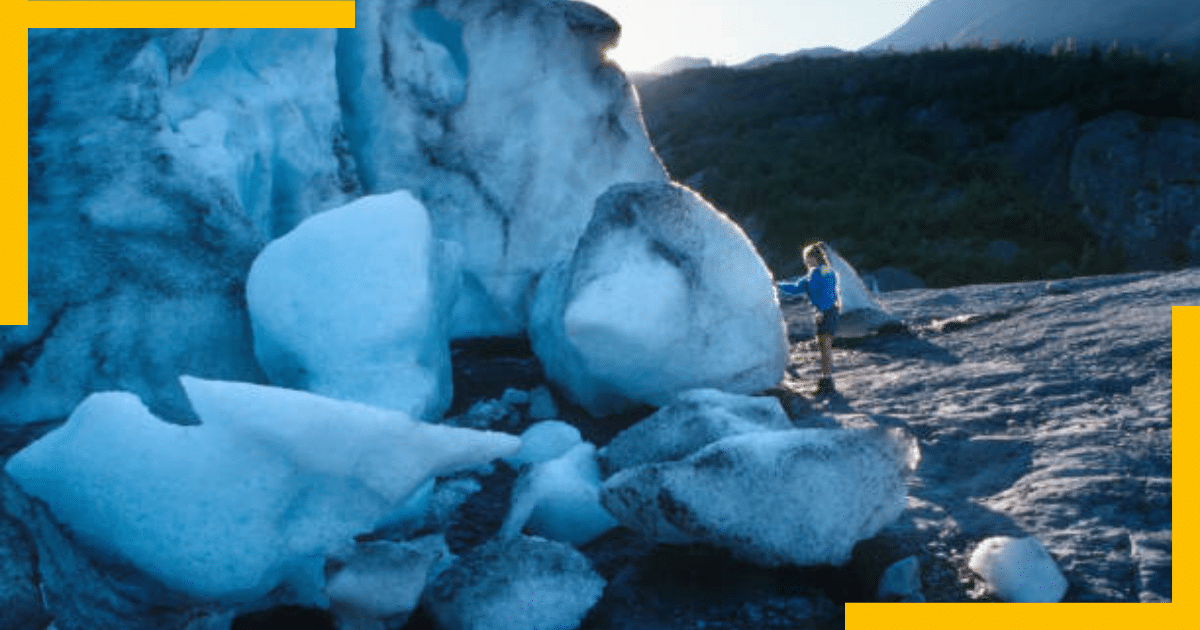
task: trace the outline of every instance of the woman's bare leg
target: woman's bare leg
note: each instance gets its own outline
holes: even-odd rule
[[[832,375],[832,335],[826,334],[822,334],[817,337],[820,355],[820,364],[823,378],[830,378]]]

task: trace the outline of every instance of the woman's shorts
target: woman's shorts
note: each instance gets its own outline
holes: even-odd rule
[[[817,335],[827,334],[832,336],[836,335],[840,316],[838,309],[835,307],[824,311],[818,311],[815,316],[815,320],[817,329]]]

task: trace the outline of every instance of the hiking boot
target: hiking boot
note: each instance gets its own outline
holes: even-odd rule
[[[815,395],[827,395],[835,393],[835,389],[832,377],[824,377],[819,380],[815,391]]]

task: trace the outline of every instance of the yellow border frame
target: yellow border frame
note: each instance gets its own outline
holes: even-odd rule
[[[0,133],[4,159],[0,169],[6,190],[25,190],[26,194],[20,195],[16,201],[0,209],[0,325],[24,325],[28,323],[28,194],[28,146],[27,141],[28,119],[28,54],[27,29],[22,26],[4,26],[0,31],[0,82],[10,87],[2,92],[7,95],[3,102],[4,119],[11,122]]]
[[[3,28],[0,37],[4,64],[0,81],[9,86],[5,118],[22,122],[5,128],[2,140],[11,160],[2,168],[10,189],[27,190],[27,158],[27,131],[28,46],[26,29],[40,27],[274,27],[283,28],[354,27],[353,1],[176,1],[154,2],[130,1],[63,1],[33,0],[15,7],[20,19],[9,21],[23,26]],[[993,628],[1005,630],[1035,626],[1110,628],[1125,630],[1131,627],[1182,627],[1195,600],[1188,570],[1196,566],[1194,546],[1189,537],[1173,534],[1172,553],[1175,568],[1172,584],[1172,603],[1157,605],[1117,604],[1080,604],[1061,606],[1040,604],[1006,605],[960,604],[851,604],[846,607],[846,627]],[[1191,423],[1200,418],[1195,392],[1200,388],[1200,307],[1173,307],[1173,416],[1186,419],[1173,430],[1173,440],[1188,447],[1195,444]],[[0,211],[0,260],[4,271],[0,279],[0,324],[25,324],[27,320],[27,194],[23,202]],[[1174,532],[1195,532],[1194,512],[1195,460],[1174,454],[1173,497]]]

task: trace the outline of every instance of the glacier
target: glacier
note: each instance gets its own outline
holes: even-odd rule
[[[445,0],[437,2],[358,3],[354,31],[343,31],[338,79],[346,109],[363,115],[351,118],[345,128],[362,183],[369,193],[409,188],[430,208],[437,236],[465,245],[463,290],[453,318],[453,337],[518,334],[527,322],[526,296],[546,267],[569,256],[592,214],[592,201],[613,183],[668,179],[650,144],[631,88],[619,69],[603,60],[602,50],[616,41],[620,26],[603,12],[584,3],[540,0],[520,4]]]
[[[451,338],[521,334],[527,325],[530,297],[546,268],[569,257],[591,218],[596,197],[618,182],[668,180],[649,141],[631,84],[602,53],[619,35],[617,22],[588,4],[555,0],[504,2],[366,0],[356,3],[356,29],[249,29],[109,30],[34,29],[29,37],[30,169],[30,324],[0,329],[0,351],[11,368],[0,383],[1,422],[24,423],[63,419],[92,391],[132,391],[161,415],[180,416],[190,411],[176,378],[185,373],[220,379],[267,382],[254,355],[244,289],[250,266],[265,246],[313,216],[361,198],[409,190],[428,210],[433,238],[462,245],[460,286],[447,324]]]
[[[547,626],[575,626],[604,590],[604,582],[576,551],[628,518],[605,499],[596,446],[565,421],[579,408],[556,405],[555,395],[597,416],[685,400],[700,418],[660,417],[704,431],[696,443],[655,431],[662,452],[690,451],[722,437],[749,476],[779,454],[759,438],[788,421],[774,399],[742,399],[780,383],[789,348],[771,274],[741,229],[694,191],[672,182],[649,142],[631,84],[604,55],[619,35],[618,24],[594,6],[561,0],[359,0],[355,29],[30,30],[30,324],[0,328],[0,422],[28,443],[3,466],[7,475],[87,553],[149,593],[159,584],[217,624],[247,607],[296,602],[332,608],[344,623],[372,627],[410,613],[418,598],[449,625],[499,624],[537,595]],[[542,420],[520,436],[452,427],[451,341],[526,334],[555,391],[511,392],[478,412]],[[443,546],[467,502],[487,493],[493,459],[519,469],[500,535],[452,558]],[[694,493],[710,481],[680,471],[670,493]],[[56,622],[62,630],[82,627],[90,602]],[[647,471],[645,459],[625,462],[622,476]],[[46,592],[71,590],[68,568],[57,581]]]
[[[216,29],[112,31],[100,36],[69,30],[39,30],[30,37],[30,187],[31,319],[27,329],[0,331],[0,347],[11,370],[0,385],[6,424],[63,419],[89,392],[130,390],[161,416],[186,417],[190,409],[177,383],[179,374],[302,387],[434,418],[447,407],[441,344],[422,343],[403,360],[393,355],[379,379],[394,377],[401,363],[420,364],[410,377],[428,381],[428,402],[388,400],[383,386],[343,365],[318,368],[294,346],[307,335],[273,331],[245,293],[255,260],[297,237],[306,222],[360,200],[408,191],[426,210],[432,240],[458,246],[457,268],[444,256],[432,265],[455,287],[439,300],[437,323],[451,339],[527,333],[538,338],[554,381],[596,414],[641,402],[658,403],[683,388],[710,386],[742,392],[773,386],[783,374],[782,321],[765,266],[739,228],[693,193],[638,194],[644,226],[659,225],[651,243],[672,245],[648,253],[639,270],[584,269],[591,254],[621,258],[646,245],[607,240],[596,213],[631,194],[631,184],[677,191],[650,144],[633,90],[620,69],[603,56],[619,35],[618,23],[587,3],[529,0],[523,3],[401,0],[357,3],[355,30]],[[702,242],[671,242],[672,221],[684,199],[697,207],[687,212],[710,251],[686,253],[702,266],[680,275],[675,253]],[[700,358],[691,366],[669,366],[655,379],[634,376],[657,368],[662,353],[679,345]],[[641,312],[642,326],[657,315],[691,327],[638,330],[628,318],[635,306],[656,310]],[[563,308],[550,303],[561,274],[575,274]],[[612,351],[631,344],[645,347],[635,354]],[[718,262],[728,253],[736,268],[723,269]],[[298,247],[294,256],[321,256]],[[563,326],[571,338],[554,340]]]

